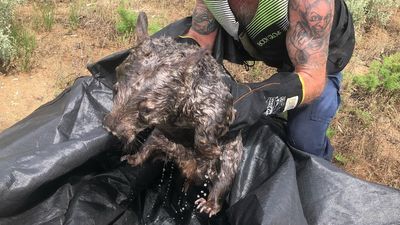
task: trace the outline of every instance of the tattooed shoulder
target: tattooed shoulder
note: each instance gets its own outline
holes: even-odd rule
[[[215,31],[218,27],[218,23],[217,22],[213,16],[204,3],[197,3],[192,16],[193,17],[192,26],[193,29],[200,34],[206,35],[211,33]]]
[[[329,39],[332,22],[334,7],[333,0],[289,0],[289,15],[291,27],[288,33],[287,41],[289,53],[291,56],[294,63],[304,64],[308,62],[312,54],[322,54],[326,56],[328,51]]]

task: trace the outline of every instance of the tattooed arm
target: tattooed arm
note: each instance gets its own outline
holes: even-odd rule
[[[303,82],[303,88],[305,97],[303,102],[308,103],[320,95],[323,91],[326,79],[326,68],[330,35],[334,10],[334,0],[289,0],[289,16],[290,26],[287,33],[286,42],[287,47],[290,58],[295,67],[295,71],[299,74]]]
[[[197,0],[194,11],[192,17],[192,25],[190,29],[186,35],[191,37],[199,43],[201,47],[205,48],[211,51],[213,47],[218,28],[218,24],[217,22],[205,4],[202,0]]]

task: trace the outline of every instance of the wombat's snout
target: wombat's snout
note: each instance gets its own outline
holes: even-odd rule
[[[104,118],[103,122],[103,126],[107,131],[111,133],[115,136],[119,137],[119,136],[116,131],[116,123],[114,121],[113,117],[109,114],[107,114]]]
[[[119,119],[117,119],[110,113],[104,117],[103,123],[103,127],[109,132],[123,141],[124,141],[128,144],[133,141],[136,135],[136,128],[132,126],[129,126],[129,124],[125,123]]]

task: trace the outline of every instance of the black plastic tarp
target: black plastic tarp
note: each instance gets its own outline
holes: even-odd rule
[[[186,193],[182,188],[184,181],[176,167],[172,162],[149,161],[142,166],[134,168],[119,160],[122,154],[120,142],[102,128],[102,119],[112,106],[112,84],[115,79],[114,68],[128,55],[127,50],[109,56],[89,67],[92,76],[82,77],[76,80],[74,84],[54,100],[42,106],[26,118],[0,134],[0,224],[161,224],[165,225],[184,224],[235,224],[239,225],[280,224],[400,224],[400,191],[392,188],[360,180],[339,169],[329,162],[288,147],[285,142],[285,121],[279,118],[262,118],[259,122],[244,133],[245,150],[240,170],[221,213],[210,219],[193,209],[193,202],[207,191],[204,186],[190,187]],[[187,24],[187,19],[164,29],[163,34],[177,30],[175,26]]]

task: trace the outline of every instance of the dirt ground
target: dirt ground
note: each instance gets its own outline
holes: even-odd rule
[[[73,30],[68,27],[68,2],[58,1],[56,7],[55,25],[50,32],[42,31],[34,31],[36,38],[37,47],[34,54],[32,71],[24,72],[14,69],[8,75],[0,75],[0,132],[28,115],[41,105],[53,99],[77,77],[90,74],[86,69],[86,65],[112,53],[129,47],[129,40],[121,40],[113,34],[112,28],[105,18],[107,14],[97,18],[91,18],[89,12],[82,17],[78,29]],[[385,108],[384,101],[388,101],[384,96],[354,97],[357,91],[353,87],[350,80],[345,78],[342,93],[342,106],[331,127],[335,131],[332,142],[337,152],[344,155],[344,159],[336,160],[337,165],[358,177],[372,181],[400,188],[400,105],[396,102]],[[385,55],[400,51],[400,13],[397,13],[386,27],[373,27],[364,37],[358,37],[355,54],[345,71],[345,77],[354,74],[365,73],[371,60],[378,59]],[[170,14],[147,5],[143,4],[134,6],[136,10],[145,10],[148,14],[150,19],[164,18],[162,26],[191,13],[187,10]],[[19,17],[28,27],[35,10],[31,4],[22,6],[18,10]],[[357,109],[368,110],[368,118],[358,115]],[[100,25],[94,26],[94,24],[104,23]],[[106,12],[97,12],[98,15]],[[134,1],[138,4],[142,1]]]

